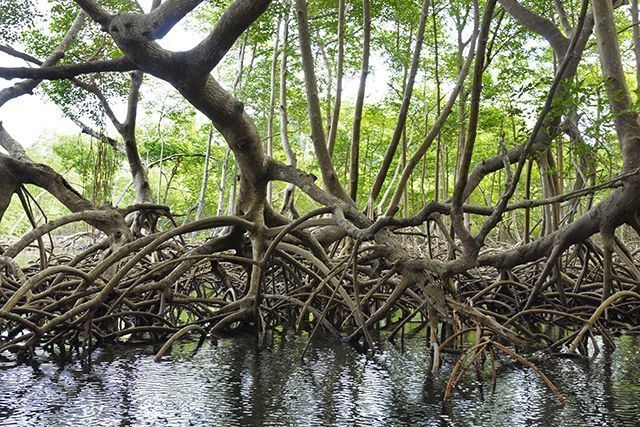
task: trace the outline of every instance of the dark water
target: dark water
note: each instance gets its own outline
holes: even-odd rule
[[[312,348],[306,364],[300,364],[300,356],[306,340],[299,338],[278,339],[271,348],[256,353],[253,338],[224,339],[217,346],[206,344],[196,355],[192,355],[193,343],[175,346],[171,357],[160,363],[154,363],[151,348],[102,351],[90,368],[74,365],[62,367],[52,363],[42,363],[30,366],[0,363],[0,425],[28,425],[47,426],[70,425],[112,426],[123,425],[275,425],[438,425],[511,426],[532,425],[601,426],[640,425],[640,340],[627,337],[620,339],[615,353],[601,353],[588,363],[565,360],[536,360],[538,364],[568,398],[563,408],[534,373],[502,358],[499,364],[497,385],[494,392],[488,377],[481,388],[470,375],[455,392],[451,410],[443,413],[442,395],[454,356],[446,356],[443,374],[433,379],[426,372],[427,350],[422,339],[406,343],[403,350],[388,343],[375,358],[366,357],[348,347],[329,342],[319,342]]]

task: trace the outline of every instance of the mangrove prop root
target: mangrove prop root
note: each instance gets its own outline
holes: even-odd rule
[[[611,337],[635,326],[640,308],[637,271],[629,265],[634,259],[614,251],[609,264],[616,292],[605,299],[603,259],[588,244],[577,247],[585,253],[563,259],[563,275],[540,278],[549,263],[542,260],[500,271],[484,266],[446,277],[428,269],[430,264],[417,260],[387,259],[385,248],[375,241],[345,238],[325,249],[308,234],[333,219],[316,217],[334,212],[324,207],[285,225],[269,226],[246,217],[214,217],[200,220],[126,242],[103,241],[72,256],[60,254],[52,247],[46,268],[38,260],[19,266],[14,259],[50,225],[13,245],[0,258],[0,355],[32,356],[37,347],[62,360],[89,357],[94,349],[113,342],[163,344],[154,359],[161,360],[176,342],[196,332],[201,338],[213,334],[252,330],[263,338],[267,330],[308,331],[311,340],[322,331],[374,350],[374,336],[387,329],[392,337],[407,331],[427,328],[435,371],[441,351],[462,351],[463,356],[455,363],[446,389],[446,401],[470,365],[479,368],[488,358],[495,373],[495,353],[503,353],[537,373],[562,402],[561,393],[541,371],[522,356],[523,352],[548,349],[551,354],[589,350],[585,342],[597,333],[610,343]],[[416,235],[411,241],[416,253],[429,246],[435,258],[447,256],[447,240]],[[194,233],[210,235],[218,229],[230,229],[230,233],[198,243]],[[476,342],[469,347],[466,334],[476,331]],[[262,250],[253,250],[258,241]]]

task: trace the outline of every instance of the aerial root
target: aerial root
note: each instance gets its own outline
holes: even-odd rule
[[[457,384],[461,382],[465,373],[471,365],[476,364],[476,368],[477,372],[481,372],[487,359],[488,354],[491,362],[491,375],[495,385],[496,378],[495,359],[495,355],[494,348],[511,358],[520,364],[534,371],[559,400],[560,404],[564,404],[566,399],[560,392],[550,379],[534,364],[512,350],[491,339],[483,338],[480,342],[466,350],[457,360],[449,376],[445,390],[444,397],[445,404],[450,404],[453,391]]]
[[[183,336],[188,334],[194,331],[196,331],[205,336],[207,332],[199,326],[194,324],[190,324],[182,328],[177,332],[170,337],[157,353],[154,359],[156,362],[160,361],[167,351],[169,351],[172,345]]]

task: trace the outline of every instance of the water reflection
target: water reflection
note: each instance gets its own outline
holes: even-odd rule
[[[476,425],[638,425],[640,407],[639,340],[627,337],[620,339],[616,352],[603,351],[591,361],[541,360],[536,361],[567,397],[567,404],[562,408],[534,373],[506,360],[499,363],[496,391],[488,380],[480,387],[471,374],[455,392],[452,409],[444,412],[441,400],[447,378],[445,374],[433,378],[427,371],[428,352],[423,340],[407,341],[403,350],[389,344],[373,357],[366,357],[345,346],[328,341],[315,343],[307,364],[299,363],[305,341],[302,337],[278,338],[269,349],[258,352],[251,337],[222,340],[218,345],[206,345],[193,356],[193,343],[176,346],[170,359],[154,364],[151,348],[102,351],[89,369],[78,364],[62,368],[52,363],[21,365],[0,362],[0,425],[222,425],[226,426],[245,425]],[[452,360],[447,360],[442,372],[450,372]]]

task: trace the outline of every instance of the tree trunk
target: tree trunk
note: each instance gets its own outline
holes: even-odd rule
[[[280,130],[281,144],[288,164],[293,167],[297,167],[297,159],[289,141],[288,130],[287,92],[288,54],[287,50],[288,46],[289,22],[289,17],[285,17],[284,24],[283,44],[280,73]],[[294,218],[298,216],[295,206],[295,186],[292,184],[287,184],[284,195],[280,213],[284,214],[288,209]]]
[[[422,8],[420,22],[418,32],[408,79],[403,96],[403,99],[397,123],[391,140],[382,163],[381,168],[376,177],[370,193],[370,205],[372,208],[380,193],[401,138],[403,130],[405,126],[409,107],[411,100],[415,79],[418,70],[426,25],[426,21],[429,8],[430,0],[424,0]]]
[[[126,120],[123,125],[114,124],[123,137],[125,144],[125,149],[134,184],[136,199],[136,203],[147,204],[153,203],[153,199],[150,187],[146,169],[143,164],[138,151],[135,132],[136,125],[137,109],[139,98],[139,93],[143,77],[142,71],[134,71],[131,76],[131,83],[128,102],[128,107]],[[158,198],[160,193],[158,188]],[[163,170],[161,165],[160,170]]]
[[[219,186],[219,195],[217,208],[216,213],[217,216],[221,216],[224,211],[224,200],[227,177],[228,164],[230,152],[230,148],[227,148],[223,162],[222,167],[221,176]],[[233,186],[235,192],[235,183]],[[235,182],[235,176],[234,178],[234,184]]]
[[[637,120],[637,113],[631,111],[631,101],[620,56],[620,51],[611,2],[606,0],[593,0],[593,9],[600,61],[611,111],[614,117],[615,128],[621,148],[623,160],[623,170],[630,170],[640,166],[640,127]]]
[[[638,8],[638,0],[631,0],[631,14],[632,28],[633,48],[635,59],[635,67],[636,87],[636,91],[640,86],[640,29],[639,25],[640,16]]]
[[[273,146],[274,130],[273,132],[275,103],[276,83],[277,61],[278,60],[280,37],[280,29],[282,18],[279,16],[275,36],[274,46],[271,64],[270,77],[270,87],[269,110],[267,129],[267,154],[269,157],[273,157]],[[267,200],[270,204],[272,200],[272,186],[269,182],[267,192]]]
[[[371,35],[371,16],[369,0],[363,0],[363,47],[360,80],[355,107],[350,155],[349,192],[351,199],[357,203],[359,172],[359,157],[362,119],[366,86],[366,82],[369,72],[370,43]]]
[[[211,147],[213,136],[213,125],[209,132],[208,141],[204,164],[203,168],[203,172],[202,183],[199,196],[197,203],[197,207],[195,217],[196,221],[200,219],[204,210],[207,189],[208,185],[209,173],[209,167],[211,151]]]
[[[332,194],[344,201],[351,202],[349,196],[341,185],[339,181],[326,145],[319,100],[313,57],[311,49],[310,33],[309,29],[306,0],[296,0],[299,31],[299,36],[303,69],[305,77],[305,81],[312,135],[311,135],[323,181],[325,188]]]
[[[338,0],[339,5],[338,6],[339,10],[338,17],[338,57],[337,64],[336,87],[336,92],[330,126],[328,140],[328,146],[329,156],[333,155],[337,134],[337,129],[339,124],[339,120],[341,104],[344,67],[344,54],[345,20],[345,0]]]

